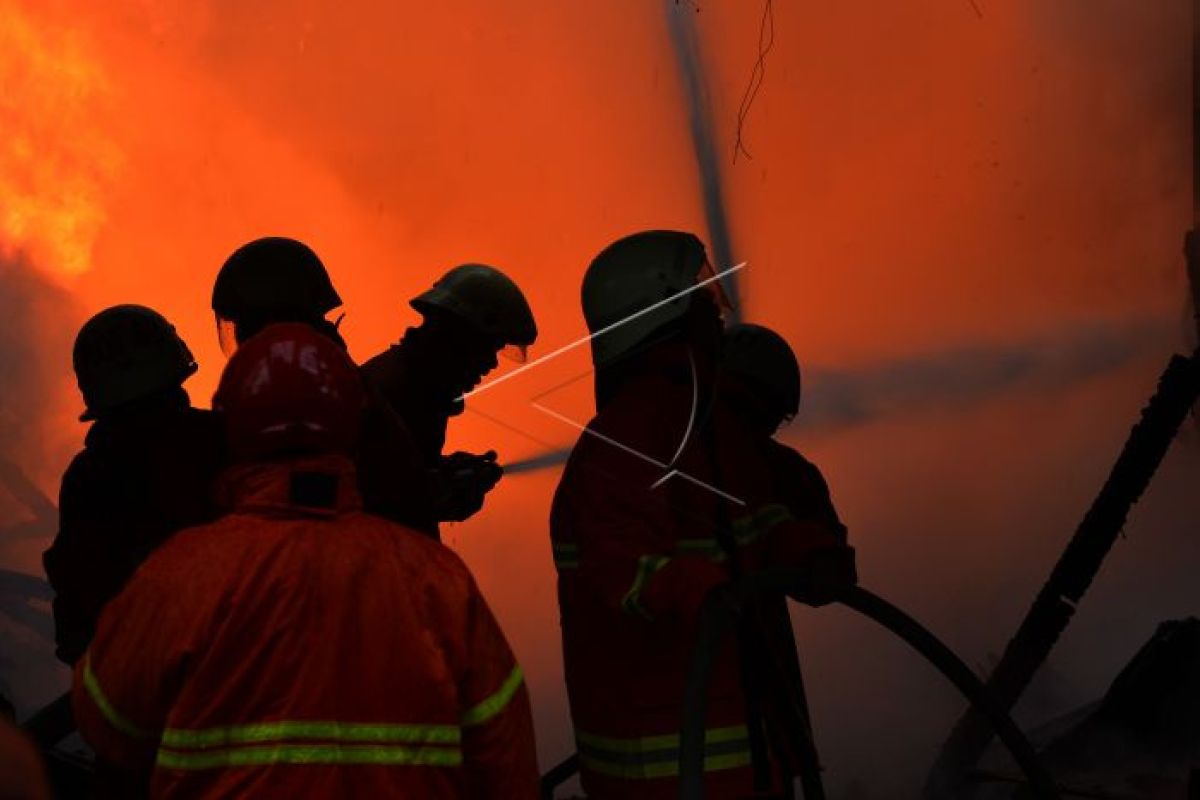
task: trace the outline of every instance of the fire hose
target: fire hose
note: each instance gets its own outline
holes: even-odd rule
[[[853,586],[841,592],[835,601],[872,620],[904,641],[941,673],[988,719],[1024,774],[1032,796],[1038,800],[1057,800],[1060,793],[1029,742],[1007,713],[995,702],[979,679],[946,645],[914,619],[886,601],[861,587]],[[722,639],[733,625],[735,613],[729,604],[714,593],[706,601],[702,610],[699,632],[686,684],[679,758],[679,797],[683,800],[703,799],[705,721],[707,685]],[[784,595],[802,602],[805,595],[803,572],[770,570],[746,577],[735,584],[738,596],[769,594]],[[578,756],[572,756],[543,775],[541,789],[543,798],[550,800],[556,787],[571,777],[578,769]]]

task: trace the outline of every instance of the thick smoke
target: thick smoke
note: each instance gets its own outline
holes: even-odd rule
[[[37,554],[47,545],[56,525],[55,507],[39,484],[52,483],[65,457],[63,435],[65,419],[56,412],[70,395],[70,349],[79,313],[68,293],[43,276],[19,254],[0,258],[0,317],[6,321],[0,329],[0,373],[6,377],[0,396],[0,569],[40,576]],[[44,587],[39,578],[28,580],[5,574],[0,582],[0,690],[15,702],[19,714],[28,714],[65,686],[65,674],[53,661],[52,629]]]
[[[1162,320],[1152,318],[1128,321],[1117,325],[1087,325],[1035,339],[1006,345],[960,347],[922,357],[914,357],[847,370],[813,368],[805,373],[805,398],[797,423],[798,429],[829,433],[848,426],[867,424],[891,416],[936,415],[1003,400],[1014,395],[1065,389],[1126,367],[1145,357],[1169,352],[1174,330]]]

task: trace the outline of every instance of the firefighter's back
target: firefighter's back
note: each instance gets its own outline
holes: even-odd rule
[[[182,595],[205,606],[205,615],[187,628],[194,638],[185,648],[195,654],[183,673],[180,691],[168,714],[153,784],[156,796],[242,796],[291,790],[303,796],[379,796],[464,797],[460,717],[470,700],[459,696],[460,677],[468,657],[464,633],[473,590],[469,574],[453,554],[423,535],[349,508],[325,516],[266,509],[275,498],[259,494],[264,509],[235,514],[171,540],[146,567],[146,579],[188,588]],[[261,492],[270,492],[271,476],[262,476]]]

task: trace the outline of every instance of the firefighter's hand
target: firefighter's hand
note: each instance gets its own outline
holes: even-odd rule
[[[486,495],[498,482],[503,472],[502,468],[496,461],[497,456],[494,450],[481,455],[458,451],[442,458],[438,471],[443,490],[438,512],[439,519],[443,521],[463,521],[481,509]]]
[[[799,566],[799,571],[803,573],[805,590],[799,599],[809,605],[822,606],[837,599],[845,589],[857,584],[857,577],[854,548],[845,546],[818,549],[809,554]]]

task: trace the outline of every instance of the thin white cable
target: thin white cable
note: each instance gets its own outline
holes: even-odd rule
[[[661,300],[582,338],[567,344],[537,359],[461,395],[456,399],[461,401],[519,375],[591,340],[672,302],[677,299],[719,280],[744,268],[748,262],[742,262],[730,268],[705,279],[682,291]]]

